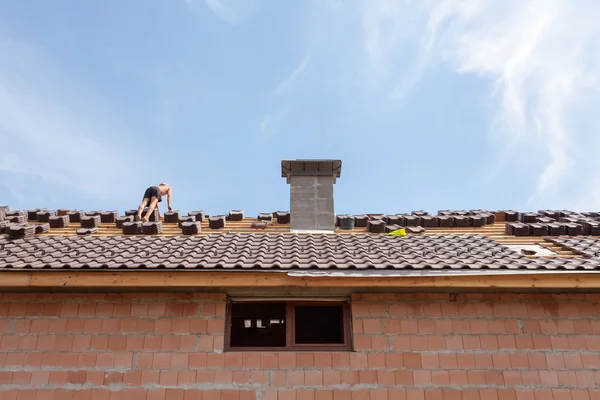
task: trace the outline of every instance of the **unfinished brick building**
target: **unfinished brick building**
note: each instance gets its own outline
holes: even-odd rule
[[[256,218],[245,218],[239,210],[222,217],[190,212],[191,218],[174,213],[145,227],[111,212],[96,212],[0,211],[0,226],[6,233],[0,240],[0,399],[167,399],[246,400],[515,399],[529,400],[600,399],[600,288],[596,214],[552,211],[519,214],[511,211],[441,211],[434,216],[418,211],[409,214],[344,216],[333,215],[333,187],[342,163],[319,161],[282,162],[282,172],[291,184],[290,212],[265,213]],[[389,235],[402,227],[406,228],[407,236]],[[58,224],[52,214],[67,214]]]

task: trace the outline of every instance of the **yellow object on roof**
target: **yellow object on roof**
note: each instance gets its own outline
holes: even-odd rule
[[[388,235],[397,236],[406,236],[406,231],[404,228],[400,228],[400,229],[395,230],[388,233]]]

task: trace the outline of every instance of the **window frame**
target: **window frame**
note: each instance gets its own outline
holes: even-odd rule
[[[352,324],[352,320],[351,309],[349,300],[306,299],[302,300],[268,299],[236,300],[229,298],[227,301],[225,324],[226,322],[224,351],[228,352],[243,351],[276,351],[285,352],[294,351],[298,352],[307,351],[353,351]],[[252,346],[231,346],[232,310],[233,303],[285,303],[286,307],[286,346],[264,346],[260,347]],[[296,329],[295,306],[342,306],[342,331],[344,343],[339,344],[295,344]]]

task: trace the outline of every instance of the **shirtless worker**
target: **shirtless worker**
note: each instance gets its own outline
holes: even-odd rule
[[[143,218],[143,221],[148,222],[150,216],[156,207],[158,211],[158,215],[160,219],[160,210],[157,204],[162,201],[162,196],[168,195],[167,204],[168,202],[168,210],[172,211],[171,203],[172,195],[172,190],[167,183],[161,183],[157,186],[153,186],[146,189],[143,199],[138,209],[137,219],[140,220],[142,219],[142,213],[145,207],[148,206],[148,210],[146,214]]]

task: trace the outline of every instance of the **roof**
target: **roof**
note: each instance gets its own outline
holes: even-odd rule
[[[16,240],[0,239],[0,268],[11,268],[56,269],[60,268],[81,269],[313,269],[596,269],[600,263],[581,258],[567,259],[563,262],[542,258],[538,259],[528,258],[482,235],[434,235],[402,237],[375,235],[276,234],[220,234],[201,237],[128,237],[120,236],[88,237],[50,236]]]
[[[93,235],[75,235],[80,223],[70,223],[67,227],[53,228],[29,238],[15,239],[0,235],[0,269],[7,270],[210,270],[306,271],[311,270],[380,270],[525,271],[600,271],[600,260],[594,256],[600,253],[600,241],[594,237],[578,237],[518,236],[509,233],[503,213],[496,213],[496,221],[482,226],[426,227],[424,233],[399,237],[370,232],[366,226],[347,230],[337,228],[334,234],[289,233],[289,224],[283,223],[259,221],[255,218],[243,218],[237,221],[228,220],[224,228],[211,229],[207,220],[200,223],[201,231],[196,235],[183,236],[179,223],[162,221],[161,234],[125,235],[115,222],[102,222]],[[552,257],[537,257],[523,254],[505,245],[514,244],[539,244],[553,251]],[[265,223],[264,230],[251,228],[256,222]],[[37,221],[28,221],[27,225],[37,225]],[[379,219],[384,217],[371,215],[370,218]]]

